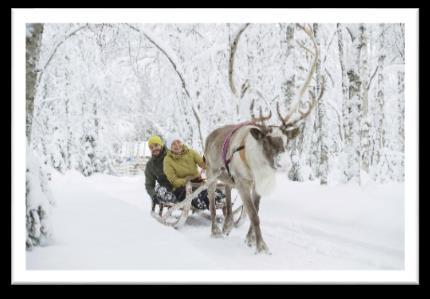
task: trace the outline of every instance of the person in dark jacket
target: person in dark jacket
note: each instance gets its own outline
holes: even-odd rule
[[[156,205],[176,201],[176,197],[173,192],[173,189],[171,184],[164,173],[163,168],[163,162],[166,155],[167,151],[160,137],[156,135],[149,137],[148,144],[152,156],[146,165],[145,170],[145,187],[147,192],[152,200],[152,211],[154,212]]]

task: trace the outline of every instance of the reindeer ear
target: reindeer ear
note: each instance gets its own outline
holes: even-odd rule
[[[296,138],[299,134],[300,132],[300,128],[296,127],[295,128],[289,129],[286,133],[288,139],[292,139]]]
[[[256,140],[260,140],[261,139],[265,136],[263,132],[258,129],[254,128],[250,128],[252,129],[250,130],[251,134]]]

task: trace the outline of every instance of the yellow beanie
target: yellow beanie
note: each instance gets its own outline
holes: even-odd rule
[[[148,145],[154,144],[158,144],[162,146],[164,145],[160,137],[156,135],[151,136],[148,140]]]

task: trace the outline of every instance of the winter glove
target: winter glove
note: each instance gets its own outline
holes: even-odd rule
[[[194,176],[189,176],[185,177],[185,184],[186,184],[195,178]]]

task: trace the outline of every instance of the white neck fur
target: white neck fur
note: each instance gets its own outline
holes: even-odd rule
[[[249,165],[253,176],[256,190],[259,195],[264,195],[268,194],[273,191],[276,185],[275,171],[269,164],[269,163],[264,155],[262,146],[257,142],[251,134],[248,134],[245,144],[246,156]]]

